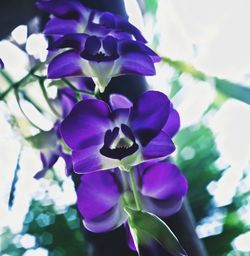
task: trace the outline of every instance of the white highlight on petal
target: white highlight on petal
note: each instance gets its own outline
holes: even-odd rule
[[[35,58],[41,60],[42,62],[46,60],[48,52],[47,50],[48,44],[48,43],[44,35],[42,34],[33,34],[28,37],[26,45],[26,51]]]
[[[27,25],[21,25],[17,27],[12,31],[11,35],[15,41],[19,44],[20,44],[20,45],[25,43],[27,39],[27,31],[28,33]]]
[[[28,72],[27,70],[29,67],[29,61],[28,56],[27,54],[12,43],[6,40],[2,40],[1,42],[0,40],[0,54],[1,58],[4,63],[6,72],[12,77],[14,81],[18,80],[25,76]]]

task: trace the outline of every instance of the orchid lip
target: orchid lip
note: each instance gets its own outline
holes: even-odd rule
[[[117,51],[117,42],[112,36],[108,36],[103,39],[101,39],[96,36],[89,36],[86,41],[85,44],[85,49],[81,52],[80,56],[85,59],[87,60],[99,62],[108,61],[113,61],[120,57]]]
[[[139,147],[135,140],[135,138],[132,132],[128,126],[122,123],[121,128],[115,127],[112,131],[108,130],[105,135],[103,147],[100,149],[100,153],[105,156],[114,159],[118,159],[120,160],[130,155],[131,155],[137,151]]]

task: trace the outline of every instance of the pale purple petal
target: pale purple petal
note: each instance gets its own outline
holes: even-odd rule
[[[76,20],[67,20],[54,17],[52,19],[48,21],[45,27],[45,31],[44,31],[46,35],[65,35],[78,32],[78,28],[79,24]]]
[[[110,103],[113,110],[120,109],[128,109],[132,107],[133,105],[132,103],[129,99],[124,96],[120,94],[111,94],[110,97]]]

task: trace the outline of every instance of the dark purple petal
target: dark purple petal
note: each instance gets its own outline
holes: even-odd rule
[[[165,157],[171,154],[175,150],[175,146],[171,139],[169,135],[162,131],[159,134],[151,140],[146,146],[142,148],[142,153],[143,157],[145,160],[148,159],[160,158]]]
[[[71,174],[73,171],[73,165],[72,158],[70,154],[67,154],[63,152],[62,147],[61,148],[60,146],[59,151],[58,153],[60,157],[62,157],[65,163],[65,172],[67,176],[71,175]]]
[[[0,57],[0,69],[4,69],[4,63]]]
[[[166,133],[171,137],[172,137],[176,134],[180,127],[180,117],[177,111],[172,107],[170,111],[170,113],[167,121],[165,125],[162,130]]]
[[[83,75],[83,74],[80,63],[80,57],[77,51],[73,50],[69,50],[56,56],[50,63],[48,67],[48,78],[53,79],[69,76],[78,76]]]
[[[124,224],[124,225],[126,233],[126,236],[129,248],[134,251],[136,251],[135,243],[134,242],[129,226],[127,222]]]
[[[115,28],[116,24],[115,17],[115,15],[109,12],[103,12],[100,17],[99,20],[99,24],[104,26],[108,28]]]
[[[159,62],[161,59],[155,52],[145,45],[144,44],[137,41],[128,40],[124,40],[119,43],[119,54],[123,56],[124,55],[131,53],[139,53],[144,54],[149,56],[153,62]]]
[[[43,166],[42,170],[38,171],[34,176],[35,179],[39,179],[45,176],[48,170],[53,167],[53,166],[56,162],[58,160],[59,156],[53,149],[53,151],[49,150],[50,151],[45,151],[40,153],[40,156]]]
[[[45,31],[44,31],[46,35],[65,35],[73,33],[78,33],[79,27],[79,23],[75,20],[67,20],[54,17],[52,19],[48,21],[45,27]]]
[[[165,217],[173,214],[179,210],[181,206],[183,199],[187,192],[187,181],[185,177],[181,173],[177,166],[168,162],[163,162],[154,164],[145,169],[142,177],[140,193],[142,194],[142,199],[144,206],[148,210],[152,211],[153,213],[157,214],[161,217]]]
[[[60,107],[61,105],[63,117],[66,117],[70,112],[74,106],[77,102],[77,99],[75,93],[72,89],[65,87],[63,88],[58,90],[58,98],[60,102]]]
[[[59,0],[61,1],[55,0],[38,0],[40,1],[36,2],[37,7],[54,15],[65,19],[80,19],[80,18],[86,21],[90,13],[90,9],[87,8],[77,1],[73,0],[67,1],[69,0]]]
[[[103,47],[104,49],[106,54],[112,56],[112,55],[116,55],[117,53],[117,41],[114,37],[110,36],[108,36],[103,39]]]
[[[160,92],[154,91],[147,91],[139,98],[137,102],[132,109],[130,117],[131,127],[134,133],[139,139],[141,144],[144,146],[154,137],[159,134],[159,133],[165,124],[168,118],[170,109],[170,102],[167,96]]]
[[[133,105],[131,101],[127,98],[120,94],[111,94],[110,97],[110,103],[113,110],[120,109],[128,109],[132,107]]]
[[[141,41],[142,43],[146,43],[147,42],[146,40],[141,33],[139,29],[137,29],[134,25],[130,24],[127,20],[122,17],[118,16],[116,16],[116,28],[121,31],[125,31],[131,34],[136,38],[134,39]]]
[[[107,104],[99,100],[91,99],[89,100],[84,100],[75,105],[75,106],[69,115],[64,120],[61,125],[61,134],[64,140],[69,147],[75,150],[80,150],[90,146],[100,145],[103,141],[105,132],[111,127],[110,114],[110,110]]]
[[[64,48],[71,48],[80,52],[81,52],[85,45],[86,39],[89,37],[85,34],[78,34],[74,33],[76,34],[68,34],[57,40],[49,47],[49,50],[56,50]]]
[[[121,196],[120,184],[115,175],[115,174],[110,171],[100,172],[84,175],[82,176],[80,185],[77,191],[77,202],[78,208],[80,212],[83,217],[86,228],[93,232],[103,232],[114,229],[120,225],[125,221],[126,217],[120,206]]]
[[[92,78],[82,77],[73,77],[72,78],[68,78],[66,79],[78,89],[81,90],[89,91],[90,92],[94,92],[95,86],[95,84]]]
[[[85,48],[86,52],[92,55],[94,55],[98,53],[101,46],[101,42],[99,38],[96,36],[89,36],[86,41],[85,46]]]
[[[128,53],[122,56],[118,59],[120,68],[120,74],[135,74],[149,76],[155,75],[155,69],[154,64],[150,57],[147,55],[140,53],[135,53],[137,52],[133,53]]]

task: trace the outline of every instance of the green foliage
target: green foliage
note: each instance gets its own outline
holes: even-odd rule
[[[158,5],[158,1],[156,0],[145,0],[146,10],[154,15],[156,14],[157,9]]]
[[[57,144],[57,140],[58,140],[56,135],[53,129],[49,131],[43,131],[33,136],[26,138],[27,141],[30,142],[33,147],[37,149],[51,149],[55,148]]]
[[[126,213],[127,211],[129,217],[128,221],[131,229],[134,240],[139,251],[142,246],[149,245],[152,240],[157,241],[162,247],[166,252],[173,256],[182,256],[186,255],[186,253],[179,243],[178,240],[169,228],[160,218],[153,214],[147,212],[134,210],[130,208],[126,208]]]
[[[208,79],[212,79],[214,80],[217,91],[219,94],[223,95],[224,99],[233,98],[244,102],[248,104],[250,104],[250,89],[246,87],[236,83],[231,82],[227,80],[222,79],[215,77],[210,77],[203,72],[199,70],[196,69],[193,65],[183,62],[184,61],[173,60],[167,57],[162,57],[162,60],[169,65],[175,69],[178,74],[180,74],[185,73],[190,75],[195,79],[204,81]]]
[[[33,235],[36,239],[36,243],[35,248],[40,247],[47,249],[49,251],[49,255],[57,256],[80,255],[87,255],[87,249],[84,238],[84,233],[81,229],[80,219],[79,218],[75,207],[69,206],[65,212],[58,214],[54,209],[52,205],[44,205],[42,201],[33,201],[30,206],[30,210],[26,216],[22,232],[19,234],[12,234],[10,230],[8,229],[1,235],[3,240],[2,243],[1,253],[13,256],[20,256],[27,250],[18,243],[18,236],[26,234]]]
[[[224,94],[228,98],[234,98],[244,102],[248,104],[250,104],[250,88],[245,87],[241,85],[225,80],[217,78],[216,77],[215,82],[217,90]]]

